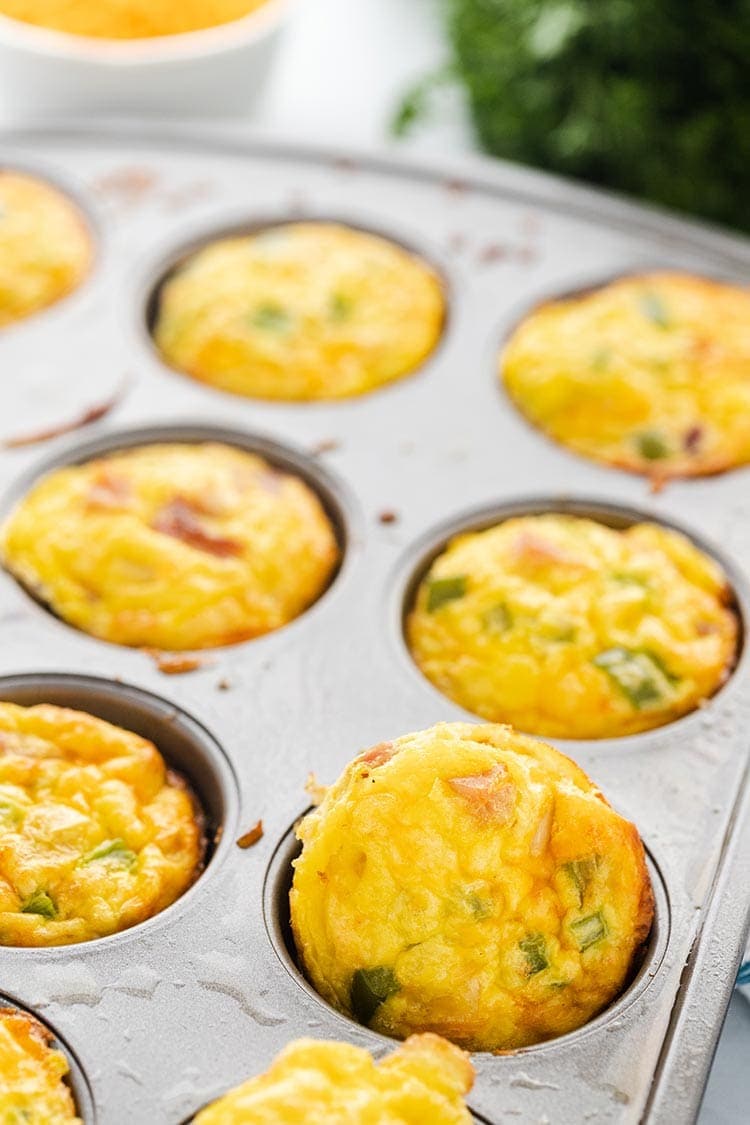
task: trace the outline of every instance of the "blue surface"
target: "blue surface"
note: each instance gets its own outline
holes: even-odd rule
[[[699,1120],[699,1125],[744,1125],[750,1121],[750,1002],[743,996],[735,992],[730,1006],[727,1019],[714,1062]]]

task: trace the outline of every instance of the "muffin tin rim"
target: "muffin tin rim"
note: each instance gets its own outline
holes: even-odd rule
[[[626,747],[630,749],[640,743],[654,743],[679,726],[682,732],[699,724],[708,712],[723,704],[742,688],[742,680],[750,671],[750,646],[747,642],[750,625],[750,583],[733,559],[700,532],[668,516],[625,502],[587,495],[564,492],[522,496],[461,510],[452,517],[433,524],[414,539],[401,554],[389,576],[387,599],[391,641],[399,653],[400,665],[409,667],[413,683],[415,679],[429,694],[471,721],[488,722],[441,692],[421,671],[413,658],[406,636],[406,619],[413,605],[418,587],[433,562],[456,535],[486,530],[509,519],[527,515],[557,514],[579,516],[616,528],[646,522],[680,533],[721,567],[731,595],[729,604],[738,621],[738,637],[734,660],[725,679],[703,705],[663,724],[640,732],[596,738],[574,738],[523,731],[530,736],[552,742],[576,760],[579,753],[598,750],[615,752]],[[608,522],[608,513],[614,521],[621,516],[621,522]]]

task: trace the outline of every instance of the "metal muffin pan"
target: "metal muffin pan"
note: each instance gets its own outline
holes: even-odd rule
[[[456,169],[248,141],[236,133],[71,124],[4,135],[0,163],[31,167],[73,184],[100,237],[95,274],[80,293],[0,336],[5,438],[75,419],[82,406],[126,387],[113,409],[92,428],[0,453],[5,512],[31,481],[47,468],[143,440],[233,440],[303,474],[322,496],[339,532],[344,560],[330,587],[312,609],[277,634],[203,654],[206,663],[188,675],[166,677],[146,654],[95,640],[54,618],[6,574],[0,575],[0,697],[65,701],[152,735],[170,762],[190,777],[220,838],[206,869],[186,895],[159,917],[118,935],[76,947],[0,950],[0,990],[53,1024],[78,1059],[92,1094],[80,1103],[86,1123],[176,1125],[223,1091],[263,1069],[289,1040],[302,1035],[346,1039],[382,1054],[394,1044],[332,1011],[299,976],[289,946],[286,895],[294,846],[289,827],[308,805],[303,788],[309,770],[328,783],[360,748],[442,720],[472,718],[434,690],[412,663],[403,640],[403,610],[426,561],[451,531],[513,512],[573,506],[615,523],[648,517],[681,527],[726,566],[745,632],[750,615],[750,470],[671,485],[654,496],[643,479],[588,462],[551,443],[520,418],[496,382],[497,345],[527,306],[601,278],[657,265],[682,268],[743,281],[750,273],[750,243],[525,171],[472,158]],[[578,1032],[504,1057],[478,1053],[471,1109],[486,1122],[689,1122],[696,1116],[750,920],[750,805],[746,789],[750,711],[750,652],[746,646],[727,685],[701,711],[648,734],[598,741],[559,741],[640,830],[650,855],[658,918],[643,962],[620,1000]],[[431,260],[445,276],[450,311],[441,345],[414,375],[357,400],[286,404],[232,398],[164,367],[144,330],[153,286],[186,247],[217,233],[275,219],[333,217],[390,235]],[[248,851],[233,842],[261,817],[265,837]],[[24,381],[46,366],[42,392]]]

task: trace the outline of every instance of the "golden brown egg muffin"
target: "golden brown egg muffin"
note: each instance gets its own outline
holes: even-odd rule
[[[474,1072],[466,1053],[434,1034],[412,1036],[389,1056],[376,1064],[366,1050],[346,1043],[301,1040],[288,1044],[266,1072],[239,1087],[196,1115],[195,1125],[394,1125],[468,1125],[473,1120],[462,1098],[472,1087]]]
[[[501,357],[501,376],[512,399],[527,418],[554,439],[587,457],[659,479],[710,474],[750,462],[750,291],[683,273],[655,273],[626,277],[589,293],[543,304],[523,320],[510,339]]]
[[[220,240],[198,251],[163,284],[153,336],[165,362],[186,374],[224,390],[251,397],[292,400],[327,399],[358,395],[413,371],[433,349],[441,333],[445,313],[443,289],[437,274],[423,261],[383,237],[333,223],[307,222],[286,224],[245,236]]]
[[[186,784],[168,770],[156,747],[146,739],[85,713],[45,704],[26,708],[2,701],[0,717],[0,945],[36,947],[79,943],[118,932],[154,916],[175,901],[192,883],[200,871],[204,851],[203,818]]]
[[[267,0],[180,0],[179,5],[170,0],[99,0],[87,3],[72,3],[68,0],[0,0],[0,13],[20,21],[80,36],[115,39],[134,39],[179,34],[198,30],[240,19],[260,7]]]
[[[306,975],[326,1001],[379,1032],[401,1038],[413,1032],[434,1031],[471,1050],[502,1050],[524,1046],[568,1032],[586,1023],[621,992],[653,922],[653,898],[642,845],[635,827],[613,811],[597,788],[576,765],[553,748],[501,725],[442,724],[377,746],[356,758],[297,829],[303,850],[295,865],[290,911],[294,936]]]
[[[696,708],[724,683],[734,664],[738,639],[738,623],[727,581],[719,566],[678,533],[649,523],[618,530],[575,516],[548,514],[510,519],[487,530],[458,535],[435,560],[419,587],[415,604],[407,620],[407,637],[414,659],[427,678],[454,702],[490,721],[506,721],[530,733],[565,738],[611,738],[658,727]]]
[[[13,511],[0,534],[0,552],[7,568],[63,619],[93,635],[118,644],[173,650],[199,649],[241,641],[276,629],[295,618],[319,596],[331,577],[339,556],[335,532],[318,498],[302,479],[275,469],[260,457],[224,444],[151,444],[53,472],[38,483]]]
[[[53,1038],[47,1029],[29,1014],[10,1008],[0,1007],[0,1121],[5,1125],[82,1125],[76,1113],[71,1089],[65,1081],[69,1066],[64,1054],[53,1047]]]
[[[79,286],[91,268],[93,253],[92,237],[85,219],[76,205],[53,186],[30,175],[0,167],[0,328],[53,304]]]

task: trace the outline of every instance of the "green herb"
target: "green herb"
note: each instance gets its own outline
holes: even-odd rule
[[[651,704],[659,702],[667,692],[671,678],[654,658],[647,652],[631,650],[620,647],[615,647],[600,653],[593,658],[593,664],[605,672],[636,709],[641,709]]]
[[[518,945],[526,957],[528,968],[528,975],[532,976],[548,968],[549,962],[546,953],[546,943],[543,935],[539,934],[526,936]]]
[[[350,319],[354,308],[354,303],[353,299],[345,294],[336,292],[331,295],[329,305],[329,313],[331,321],[342,322]]]
[[[417,121],[428,115],[431,106],[434,93],[443,87],[452,83],[455,77],[454,69],[450,66],[445,66],[423,77],[411,87],[401,101],[392,119],[391,126],[392,132],[397,136],[406,135]]]
[[[569,623],[560,623],[556,624],[550,623],[542,626],[542,635],[545,640],[560,643],[569,643],[575,640],[577,633],[576,627]]]
[[[360,1023],[368,1026],[380,1005],[399,990],[400,986],[393,970],[389,967],[376,967],[368,969],[359,969],[353,974],[350,990],[350,1001],[353,1013]]]
[[[691,4],[688,16],[681,0],[621,0],[598,4],[588,0],[442,0],[449,46],[446,67],[464,89],[480,143],[491,153],[646,197],[673,208],[699,212],[712,219],[750,229],[750,131],[747,120],[747,60],[750,49],[750,12],[745,4]],[[425,81],[407,99],[395,121],[402,133],[429,111],[429,86]]]
[[[513,625],[513,618],[511,613],[507,606],[503,603],[499,603],[485,611],[482,616],[482,624],[485,629],[501,633],[507,632]]]
[[[250,322],[255,327],[275,333],[283,333],[289,330],[291,323],[290,315],[279,305],[271,303],[257,307],[250,316]]]
[[[15,825],[19,823],[22,818],[22,810],[16,803],[4,798],[0,798],[0,818],[7,824]]]
[[[670,671],[663,658],[655,652],[649,649],[645,649],[641,651],[659,670],[667,681],[673,685],[680,682],[680,677]]]
[[[640,455],[645,459],[651,461],[660,460],[670,456],[670,448],[663,437],[657,431],[643,431],[635,436],[635,441],[636,447]]]
[[[584,951],[607,936],[608,928],[600,910],[599,912],[573,922],[570,927],[573,932],[580,950]]]
[[[57,911],[54,903],[49,895],[45,892],[41,891],[37,891],[27,899],[21,908],[21,913],[40,915],[49,919],[53,919],[57,917]]]
[[[578,895],[579,905],[583,905],[586,892],[593,878],[598,866],[599,860],[597,856],[591,856],[585,858],[569,862],[563,865],[563,870],[574,885]]]
[[[623,585],[636,585],[644,589],[648,588],[648,581],[645,577],[629,572],[621,571],[611,572],[611,579],[616,582]]]
[[[98,861],[107,860],[124,867],[131,868],[136,863],[137,857],[135,852],[126,846],[122,839],[106,840],[82,857],[81,864],[86,865]]]
[[[609,368],[613,355],[612,349],[605,347],[601,347],[596,350],[592,357],[591,363],[594,370],[601,373],[605,371]]]
[[[647,291],[640,295],[638,301],[639,307],[644,317],[650,321],[655,325],[663,329],[669,329],[671,322],[665,304],[659,295],[651,291]]]
[[[427,611],[430,613],[434,612],[450,601],[463,597],[467,591],[467,577],[462,575],[444,578],[429,579],[427,586]]]
[[[480,921],[487,919],[493,914],[493,905],[491,901],[482,898],[478,895],[474,893],[470,893],[466,899],[466,904],[474,919]]]

